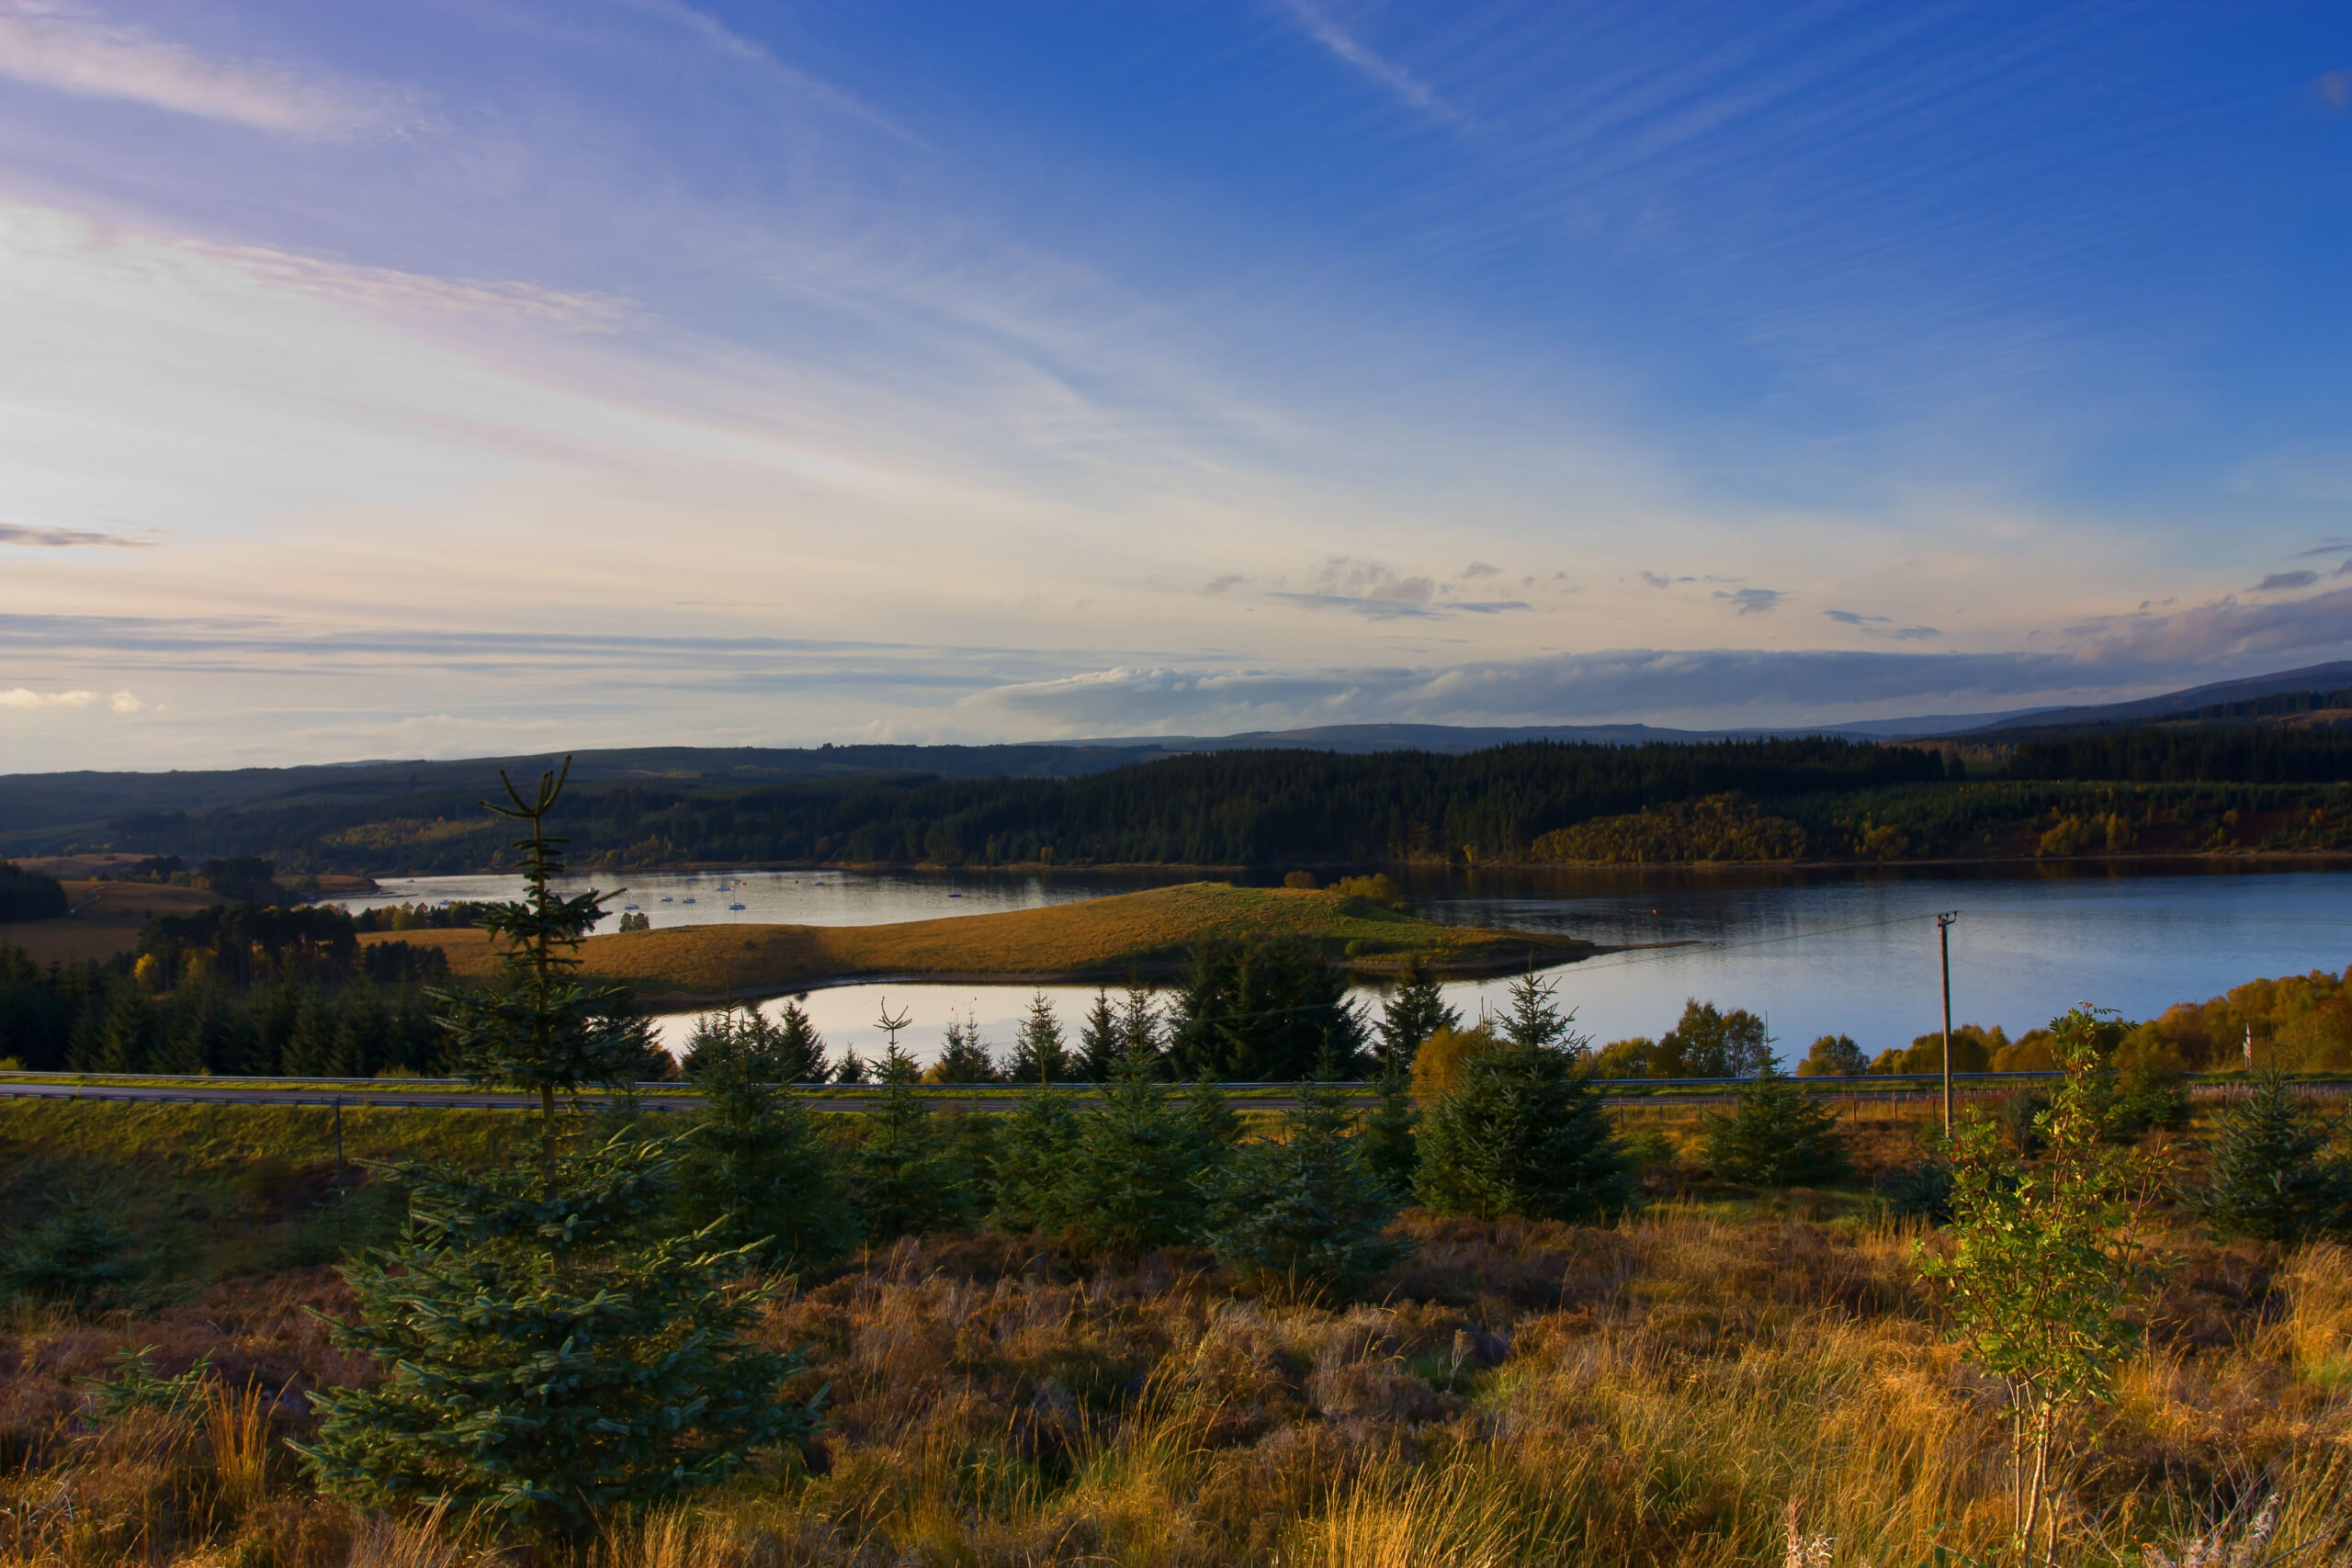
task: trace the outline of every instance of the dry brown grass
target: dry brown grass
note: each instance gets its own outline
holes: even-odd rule
[[[1831,1541],[1809,1561],[1911,1568],[1939,1542],[1983,1555],[2002,1534],[1999,1393],[1944,1344],[1911,1264],[1912,1229],[1881,1221],[1770,1219],[1668,1202],[1618,1228],[1407,1219],[1418,1252],[1373,1303],[1331,1310],[1237,1298],[1196,1255],[1166,1252],[1113,1267],[1030,1235],[904,1242],[772,1303],[760,1337],[805,1349],[833,1420],[805,1465],[773,1466],[685,1506],[613,1520],[603,1538],[539,1562],[587,1568],[782,1568],[787,1564],[1007,1563],[1452,1565],[1777,1563],[1786,1558],[1791,1499],[1803,1537]],[[323,1275],[244,1287],[136,1325],[24,1320],[0,1345],[12,1474],[0,1485],[0,1558],[14,1562],[475,1568],[494,1560],[444,1521],[357,1520],[308,1492],[275,1442],[306,1422],[299,1404],[224,1392],[198,1417],[88,1427],[69,1384],[122,1343],[159,1343],[165,1372],[209,1348],[241,1391],[355,1375],[289,1315],[341,1298]],[[2352,1465],[2352,1407],[2335,1374],[2352,1322],[2344,1252],[2218,1247],[2181,1232],[2174,1269],[2113,1407],[2075,1426],[2062,1504],[2067,1563],[2140,1562],[2142,1543],[2245,1539],[2272,1495],[2272,1540],[2318,1543],[2298,1562],[2340,1559]]]
[[[1167,973],[1203,938],[1282,934],[1306,937],[1347,966],[1384,974],[1417,953],[1441,972],[1469,972],[1513,967],[1533,953],[1544,964],[1593,951],[1557,936],[1441,925],[1317,890],[1239,887],[1225,883],[1196,883],[1040,908],[861,927],[724,924],[591,937],[582,950],[585,971],[600,977],[635,982],[651,997],[712,997],[727,987],[740,993],[772,993],[827,979],[869,976],[1030,981],[1125,978],[1131,972]],[[406,931],[362,938],[440,946],[461,978],[486,978],[495,972],[497,951],[479,931]]]

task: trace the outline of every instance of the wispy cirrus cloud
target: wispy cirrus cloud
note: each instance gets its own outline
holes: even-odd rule
[[[2265,592],[2289,591],[2308,587],[2319,581],[2320,573],[2308,568],[2267,574],[2249,592]]]
[[[414,111],[408,95],[381,85],[345,81],[274,62],[209,59],[139,28],[110,23],[81,6],[59,0],[0,0],[0,76],[76,96],[110,98],[295,137],[333,141],[391,127]]]
[[[60,527],[33,526],[0,524],[0,545],[49,548],[69,548],[91,547],[140,549],[155,547],[162,542],[151,533],[120,534]]]
[[[1378,54],[1333,17],[1324,6],[1303,0],[1283,0],[1282,9],[1329,52],[1411,107],[1441,119],[1454,120],[1461,118],[1456,109],[1413,73]]]

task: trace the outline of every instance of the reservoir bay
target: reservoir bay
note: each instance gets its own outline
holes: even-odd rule
[[[2248,979],[2352,964],[2352,876],[2342,871],[2253,861],[2123,862],[2025,865],[1768,868],[1394,869],[1419,913],[1444,921],[1555,932],[1621,949],[1551,971],[1579,1030],[1599,1041],[1663,1032],[1690,997],[1767,1014],[1784,1059],[1793,1061],[1817,1033],[1847,1032],[1872,1054],[1937,1027],[1939,1005],[1935,913],[1956,910],[1951,949],[1953,1019],[2022,1031],[2082,1000],[2150,1017],[2175,1002],[2201,1000]],[[1037,907],[1201,878],[1201,873],[877,873],[797,871],[599,874],[566,886],[627,885],[611,911],[634,903],[658,926],[729,922],[860,925]],[[811,989],[803,1002],[830,1044],[871,1058],[883,1042],[873,1023],[885,998],[914,1019],[902,1039],[923,1060],[934,1055],[952,1019],[972,1021],[999,1053],[1009,1047],[1033,987],[865,983]],[[345,908],[515,896],[520,882],[512,876],[383,878],[381,894],[345,901]],[[1500,999],[1507,980],[1451,984],[1448,998],[1469,1017]],[[1094,987],[1046,988],[1073,1040]],[[664,1017],[664,1038],[683,1043],[692,1015]]]

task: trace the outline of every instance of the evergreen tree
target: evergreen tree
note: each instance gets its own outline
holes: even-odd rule
[[[705,1098],[705,1113],[679,1160],[682,1208],[693,1225],[707,1229],[714,1247],[746,1249],[746,1260],[760,1267],[821,1267],[845,1253],[855,1238],[855,1226],[842,1191],[840,1175],[814,1117],[798,1097],[766,1080],[772,1064],[738,1044],[706,1049],[697,1080]]]
[[[1490,1022],[1491,1029],[1503,1042],[1532,1049],[1558,1051],[1571,1056],[1580,1056],[1589,1042],[1572,1032],[1573,1012],[1563,1014],[1556,1004],[1556,982],[1542,980],[1532,969],[1510,984],[1507,1009]]]
[[[1230,1148],[1239,1142],[1243,1128],[1240,1119],[1233,1111],[1222,1089],[1215,1078],[1204,1073],[1194,1077],[1186,1095],[1184,1113],[1196,1150],[1196,1158],[1204,1169],[1221,1165]]]
[[[2341,1157],[2331,1157],[2329,1133],[2297,1097],[2285,1073],[2273,1069],[2256,1074],[2247,1095],[2231,1100],[2222,1112],[2212,1145],[2209,1180],[2196,1198],[2198,1207],[2217,1230],[2290,1246],[2320,1232],[2352,1230],[2352,1170]]]
[[[980,1083],[999,1081],[992,1056],[980,1039],[977,1024],[951,1018],[942,1052],[928,1076],[931,1081],[944,1083]]]
[[[155,1032],[154,1010],[143,987],[135,977],[120,976],[111,988],[110,1002],[99,1040],[94,1066],[97,1071],[113,1074],[136,1074],[146,1070]]]
[[[1440,986],[1419,953],[1412,957],[1400,986],[1385,999],[1378,1029],[1382,1064],[1408,1070],[1419,1045],[1441,1029],[1457,1029],[1462,1021],[1459,1011],[1445,1003]]]
[[[1246,942],[1219,938],[1198,943],[1171,1021],[1170,1052],[1179,1070],[1237,1081],[1273,1081],[1307,1076],[1328,1055],[1340,1071],[1353,1071],[1364,1037],[1363,1019],[1347,1000],[1348,980],[1317,948],[1293,935]]]
[[[859,1057],[852,1047],[844,1047],[842,1059],[831,1074],[831,1082],[842,1085],[863,1085],[869,1081],[869,1066]]]
[[[1210,1184],[1214,1194],[1206,1237],[1210,1248],[1238,1280],[1272,1293],[1306,1300],[1351,1299],[1395,1259],[1399,1250],[1383,1233],[1397,1210],[1393,1191],[1368,1166],[1354,1130],[1354,1118],[1343,1090],[1309,1081],[1299,1085],[1297,1107],[1283,1113],[1279,1136],[1243,1143]]]
[[[1126,1055],[1081,1122],[1070,1168],[1074,1227],[1085,1239],[1103,1247],[1128,1252],[1196,1238],[1204,1206],[1199,1179],[1215,1157],[1202,1144],[1194,1120],[1172,1103],[1170,1093],[1143,1057]]]
[[[906,1014],[891,1015],[885,1007],[881,1025],[890,1037],[876,1074],[883,1089],[879,1106],[862,1118],[864,1140],[854,1159],[861,1214],[868,1241],[888,1241],[899,1236],[956,1228],[964,1219],[968,1194],[949,1145],[932,1109],[918,1089],[922,1070],[898,1044],[895,1034],[909,1021]]]
[[[127,1303],[146,1270],[133,1254],[131,1237],[110,1220],[101,1207],[79,1195],[68,1195],[49,1217],[28,1229],[0,1252],[0,1290],[12,1295],[91,1312]]]
[[[1553,1002],[1552,987],[1530,974],[1512,987],[1511,1007],[1498,1022],[1504,1038],[1460,1060],[1455,1085],[1429,1110],[1417,1134],[1419,1162],[1414,1190],[1423,1203],[1439,1213],[1588,1221],[1611,1216],[1624,1207],[1630,1193],[1627,1162],[1600,1097],[1578,1059],[1583,1044]]]
[[[1115,1073],[1124,1052],[1125,1037],[1117,1013],[1109,1000],[1106,989],[1098,987],[1098,994],[1081,1027],[1080,1052],[1081,1072],[1086,1078],[1096,1083],[1108,1082]]]
[[[1399,1204],[1410,1201],[1419,1163],[1416,1131],[1419,1116],[1412,1100],[1410,1077],[1393,1057],[1375,1082],[1379,1097],[1374,1111],[1365,1119],[1359,1139],[1365,1164]]]
[[[1851,1168],[1834,1112],[1792,1079],[1769,1069],[1735,1091],[1735,1107],[1729,1114],[1709,1114],[1702,1124],[1708,1168],[1718,1179],[1756,1187],[1815,1186],[1838,1180]]]
[[[576,1097],[586,1086],[633,1081],[644,1055],[643,1034],[618,1026],[628,995],[625,987],[585,988],[570,976],[580,964],[573,950],[604,915],[601,894],[592,888],[566,899],[551,885],[564,873],[560,839],[548,835],[544,819],[559,799],[571,764],[568,757],[561,773],[544,773],[535,795],[527,799],[501,773],[510,805],[483,802],[492,813],[529,826],[529,835],[512,846],[522,852],[525,887],[522,900],[487,906],[481,923],[491,938],[506,942],[507,987],[489,993],[437,993],[458,1066],[468,1077],[536,1091],[540,1100],[543,1165],[553,1166],[555,1146],[555,1106],[558,1094]]]
[[[993,1221],[1001,1230],[1058,1232],[1069,1224],[1083,1197],[1072,1181],[1072,1164],[1082,1127],[1072,1103],[1070,1092],[1040,1081],[1032,1084],[1007,1117],[998,1143],[991,1188]]]
[[[1008,1082],[1032,1084],[1068,1081],[1075,1065],[1052,1003],[1041,990],[1035,993],[1028,1015],[1023,1021],[1003,1075]]]
[[[314,1396],[322,1421],[305,1459],[322,1484],[368,1508],[423,1505],[503,1517],[514,1530],[577,1535],[605,1507],[658,1501],[725,1478],[754,1450],[797,1438],[810,1427],[814,1411],[779,1397],[798,1361],[743,1346],[739,1337],[760,1296],[728,1286],[744,1258],[664,1225],[675,1193],[674,1140],[623,1133],[568,1153],[559,1150],[555,1094],[627,1077],[646,1046],[643,1029],[615,1027],[612,993],[587,992],[565,977],[569,952],[599,912],[594,891],[561,900],[548,886],[561,866],[543,820],[560,795],[563,778],[549,773],[528,801],[508,784],[513,808],[491,808],[528,821],[525,899],[493,908],[485,923],[509,943],[513,985],[496,997],[443,997],[443,1022],[474,1074],[539,1090],[543,1135],[536,1170],[402,1164],[391,1172],[409,1194],[409,1221],[398,1247],[346,1268],[359,1315],[333,1328],[337,1344],[387,1370],[381,1385]]]
[[[820,1083],[828,1079],[826,1045],[807,1011],[797,999],[787,1000],[776,1026],[775,1057],[778,1081],[788,1083]]]
[[[1137,977],[1132,977],[1120,1010],[1118,1023],[1119,1049],[1123,1056],[1145,1063],[1150,1071],[1160,1072],[1165,1047],[1162,1031],[1162,1020],[1149,987]]]
[[[782,1386],[802,1371],[798,1359],[747,1348],[739,1337],[754,1316],[759,1293],[727,1288],[743,1255],[710,1252],[703,1236],[662,1232],[673,1185],[667,1140],[618,1137],[528,1173],[510,1168],[478,1175],[417,1164],[396,1168],[411,1197],[405,1239],[380,1259],[345,1268],[361,1313],[356,1322],[332,1325],[337,1345],[387,1370],[381,1384],[313,1396],[321,1419],[315,1441],[299,1450],[323,1487],[368,1509],[424,1506],[501,1518],[518,1534],[578,1537],[612,1507],[656,1503],[726,1479],[755,1450],[801,1439],[814,1427],[815,1407],[783,1397]]]

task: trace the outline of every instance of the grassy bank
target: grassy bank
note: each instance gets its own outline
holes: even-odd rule
[[[1501,973],[1522,966],[1532,953],[1540,966],[1600,951],[1592,945],[1553,935],[1443,925],[1329,891],[1196,883],[1039,908],[862,927],[824,927],[735,923],[600,935],[587,939],[581,954],[586,974],[632,983],[650,1002],[689,1003],[722,995],[772,995],[828,981],[876,976],[1024,982],[1111,981],[1175,974],[1193,944],[1209,938],[1301,937],[1345,967],[1372,976],[1396,973],[1414,955],[1444,974]],[[495,971],[495,950],[480,931],[411,931],[365,937],[440,946],[461,979],[486,979]]]
[[[831,1424],[808,1464],[745,1476],[680,1512],[615,1520],[582,1559],[614,1568],[891,1563],[1756,1564],[1784,1561],[1791,1506],[1802,1536],[1834,1540],[1803,1562],[1910,1566],[1942,1544],[1990,1559],[2000,1540],[1999,1398],[1943,1344],[1914,1277],[1909,1233],[1884,1224],[1662,1207],[1614,1229],[1406,1219],[1417,1258],[1388,1279],[1380,1304],[1335,1311],[1236,1298],[1197,1256],[1167,1252],[1109,1267],[1032,1236],[909,1241],[786,1292],[759,1337],[808,1352],[808,1385],[829,1384]],[[310,1313],[346,1304],[333,1276],[310,1269],[241,1284],[139,1320],[90,1325],[29,1315],[11,1323],[0,1438],[17,1462],[0,1486],[0,1547],[15,1561],[67,1564],[266,1562],[299,1568],[482,1563],[434,1522],[365,1522],[311,1491],[279,1440],[308,1430],[303,1392],[369,1375],[331,1350]],[[2340,1551],[2352,1410],[2342,1392],[2352,1306],[2341,1248],[2284,1255],[2215,1247],[2184,1233],[2177,1268],[2108,1418],[2069,1433],[2077,1461],[2063,1492],[2071,1563],[2139,1563],[2142,1542],[2181,1543],[2234,1504],[2281,1495],[2277,1539]],[[170,1372],[206,1354],[230,1379],[209,1407],[104,1423],[81,1416],[74,1382],[141,1344]]]

